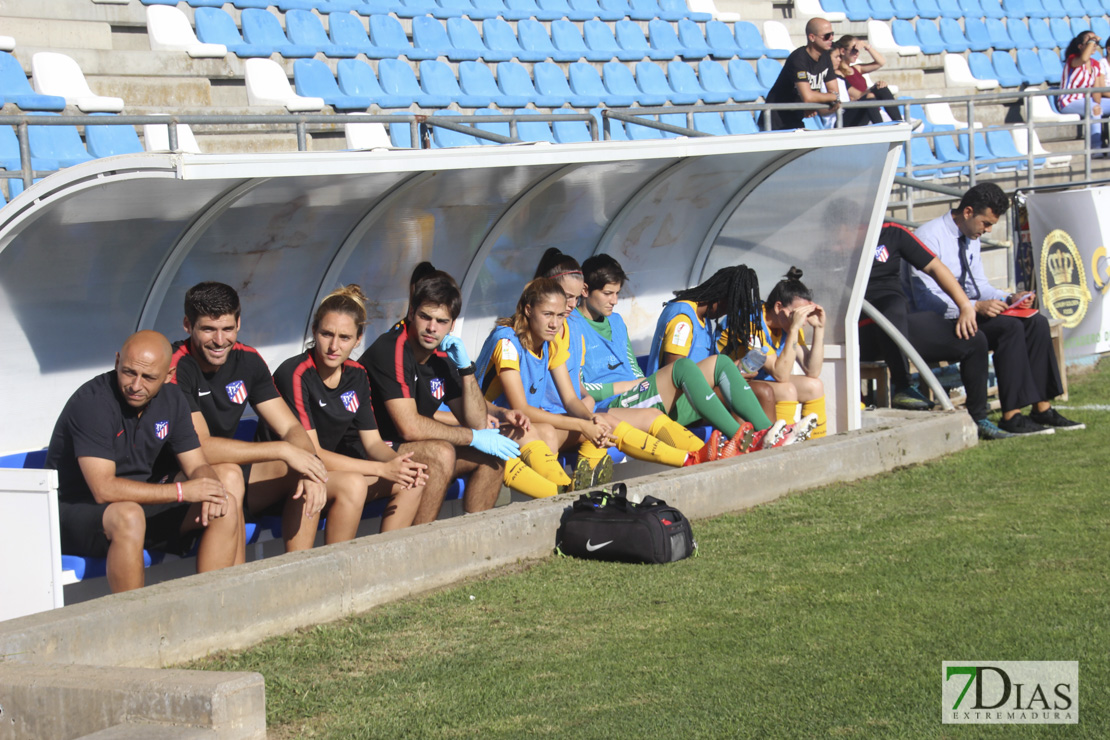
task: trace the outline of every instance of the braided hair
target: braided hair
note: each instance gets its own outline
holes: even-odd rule
[[[739,350],[747,349],[751,337],[761,325],[763,303],[760,298],[758,278],[754,270],[742,264],[720,269],[707,280],[694,287],[674,292],[675,300],[688,301],[700,304],[720,303],[718,315],[726,317],[728,330],[726,345],[720,352],[733,357]]]

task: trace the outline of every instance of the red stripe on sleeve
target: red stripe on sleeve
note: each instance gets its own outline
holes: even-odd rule
[[[892,227],[899,229],[902,231],[912,239],[924,250],[933,257],[937,255],[931,250],[911,231],[907,228],[899,224],[887,222],[883,224],[883,228]]]
[[[171,358],[170,368],[175,370],[181,358],[190,354],[188,347],[189,347],[189,342],[185,341],[174,353]],[[170,383],[177,384],[176,372],[169,380]]]
[[[315,369],[311,351],[307,358],[295,368],[292,378],[294,410],[302,426],[307,430],[311,430],[313,426],[311,418],[305,404],[303,377],[304,373],[310,369]]]
[[[395,378],[401,388],[403,398],[412,398],[411,393],[404,370],[404,351],[407,332],[403,332],[398,335],[395,344]]]

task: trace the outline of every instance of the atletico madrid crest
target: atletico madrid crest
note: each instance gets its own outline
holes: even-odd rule
[[[877,246],[876,251],[875,258],[877,261],[885,263],[889,258],[889,252],[886,246],[882,244]]]
[[[245,387],[245,383],[241,380],[237,380],[227,384],[225,389],[229,398],[233,403],[242,404],[247,400],[247,391]]]
[[[437,400],[441,400],[445,394],[445,388],[443,380],[439,378],[433,378],[430,382],[430,387],[432,394]]]
[[[168,420],[162,421],[155,422],[155,436],[161,440],[166,438],[168,434],[169,428]]]
[[[356,391],[351,390],[346,392],[341,395],[341,398],[343,405],[348,412],[354,414],[360,406]]]

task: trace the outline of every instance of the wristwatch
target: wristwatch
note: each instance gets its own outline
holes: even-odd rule
[[[465,368],[461,368],[457,371],[460,377],[470,376],[475,374],[476,370],[475,364],[473,362]]]

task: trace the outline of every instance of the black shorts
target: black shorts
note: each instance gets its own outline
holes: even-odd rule
[[[98,504],[94,502],[59,502],[59,516],[61,547],[63,554],[90,557],[103,558],[107,556],[109,541],[104,531],[103,522],[104,513],[109,504]],[[157,550],[182,555],[188,548],[199,531],[182,534],[181,530],[192,503],[171,503],[143,505],[146,521],[144,548]]]

